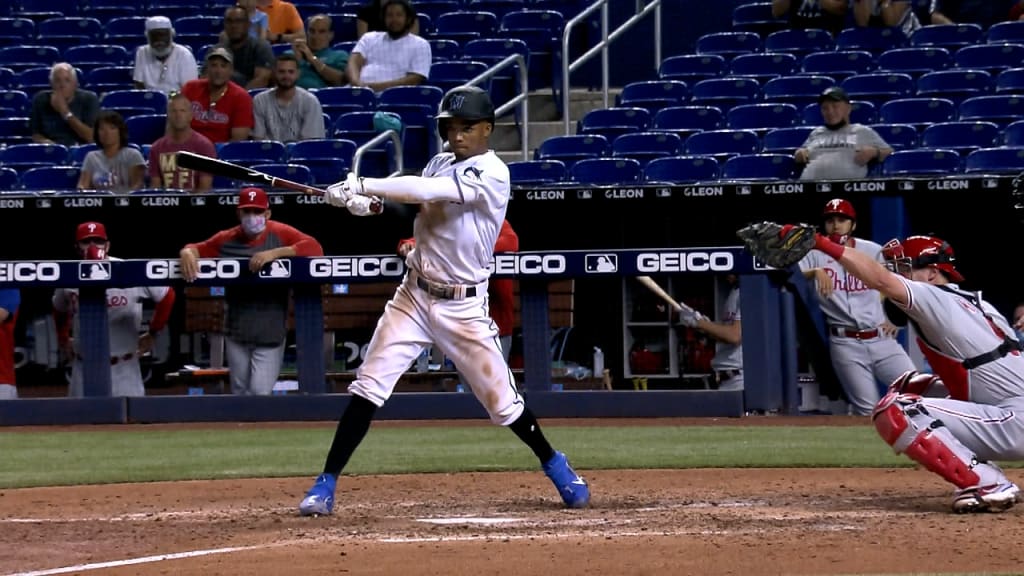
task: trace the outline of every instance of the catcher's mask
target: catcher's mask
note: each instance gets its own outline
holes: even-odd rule
[[[952,247],[946,242],[934,236],[915,235],[907,238],[902,242],[896,239],[891,240],[883,246],[882,252],[887,268],[896,273],[905,276],[909,276],[912,270],[930,267],[937,269],[953,282],[962,282],[965,278],[955,269],[955,257]]]

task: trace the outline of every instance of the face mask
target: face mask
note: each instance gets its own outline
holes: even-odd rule
[[[255,236],[263,232],[266,226],[266,217],[262,215],[247,214],[242,216],[241,221],[241,225],[244,231],[250,236]]]

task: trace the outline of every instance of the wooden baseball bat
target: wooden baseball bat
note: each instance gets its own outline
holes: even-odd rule
[[[683,306],[669,295],[666,291],[649,276],[637,276],[636,279],[655,294],[664,300],[679,312],[685,311],[684,310]]]
[[[325,190],[274,176],[233,163],[189,152],[176,152],[176,162],[177,166],[231,179],[241,181],[263,184],[274,187],[292,190],[312,195],[325,195]]]

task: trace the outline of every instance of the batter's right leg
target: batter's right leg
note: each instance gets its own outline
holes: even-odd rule
[[[232,393],[236,395],[246,395],[250,394],[251,363],[251,356],[250,347],[235,341],[230,338],[225,337],[225,354],[229,369],[229,375]]]

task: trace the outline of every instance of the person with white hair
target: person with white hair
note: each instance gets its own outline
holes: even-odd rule
[[[174,43],[174,31],[170,19],[164,16],[151,16],[145,22],[145,30],[148,42],[136,50],[133,78],[135,88],[161,91],[165,93],[179,91],[185,83],[198,77],[197,63],[189,47]]]
[[[55,143],[67,146],[93,142],[93,127],[99,111],[99,103],[96,94],[90,91],[79,89],[77,72],[69,63],[61,62],[53,65],[50,71],[51,90],[43,90],[34,95],[30,116],[30,127],[33,141],[39,143]]]

